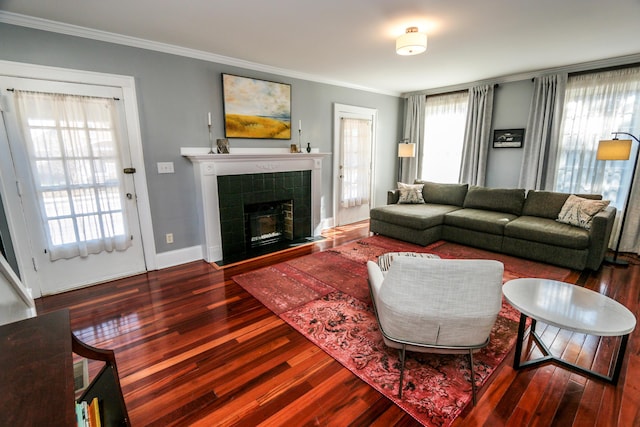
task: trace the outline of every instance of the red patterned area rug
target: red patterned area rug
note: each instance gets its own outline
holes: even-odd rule
[[[470,371],[467,356],[408,353],[405,369],[403,398],[398,400],[399,362],[397,350],[388,348],[384,345],[370,302],[367,280],[366,260],[373,260],[385,252],[409,251],[433,253],[448,259],[497,259],[505,265],[504,281],[520,277],[541,277],[557,280],[566,279],[571,270],[441,241],[425,247],[380,236],[373,236],[355,242],[233,277],[234,281],[244,288],[285,321],[364,381],[386,396],[425,426],[449,426],[471,401]],[[490,344],[474,356],[477,387],[481,387],[504,359],[515,343],[519,313],[503,301],[503,307],[492,331]]]

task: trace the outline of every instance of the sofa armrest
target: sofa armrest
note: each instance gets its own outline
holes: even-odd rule
[[[616,207],[609,206],[599,213],[593,218],[589,235],[590,239],[589,246],[589,253],[586,267],[595,270],[599,269],[602,262],[608,249],[610,239],[616,215]]]
[[[399,189],[394,189],[396,190],[391,190],[387,191],[387,205],[393,204],[397,204],[399,200],[400,194]]]

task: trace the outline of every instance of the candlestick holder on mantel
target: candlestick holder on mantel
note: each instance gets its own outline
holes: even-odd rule
[[[210,149],[208,154],[215,154],[214,149],[213,151],[213,146],[212,129],[211,131],[212,125],[210,124],[208,124],[208,132]]]
[[[209,143],[210,149],[208,154],[215,154],[215,153],[213,149],[212,127],[212,123],[211,112],[208,112],[207,120],[208,126],[208,131]]]

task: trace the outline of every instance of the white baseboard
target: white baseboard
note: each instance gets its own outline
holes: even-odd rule
[[[328,218],[326,218],[321,220],[320,226],[320,230],[324,230],[326,229],[333,228],[334,226],[334,218],[332,217]]]
[[[158,253],[156,255],[156,261],[157,269],[162,269],[203,259],[202,246],[198,245],[199,246],[194,246],[166,252]]]

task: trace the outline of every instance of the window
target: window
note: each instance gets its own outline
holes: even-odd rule
[[[424,180],[446,183],[458,183],[459,177],[468,104],[468,91],[427,97],[425,108],[425,125],[424,148],[421,160],[420,178]]]
[[[347,207],[359,206],[369,202],[370,194],[370,183],[369,176],[370,172],[371,131],[371,120],[366,119],[346,118],[346,117],[341,120],[342,127],[341,131],[342,145],[342,151],[341,156],[343,168],[341,172],[342,176],[341,201],[341,207]]]
[[[640,127],[640,68],[623,69],[568,77],[556,172],[554,190],[569,193],[599,193],[618,209],[622,209],[629,189],[632,170],[635,163],[635,157],[628,161],[600,161],[595,159],[599,140],[612,138],[611,132],[618,131],[636,134]]]

